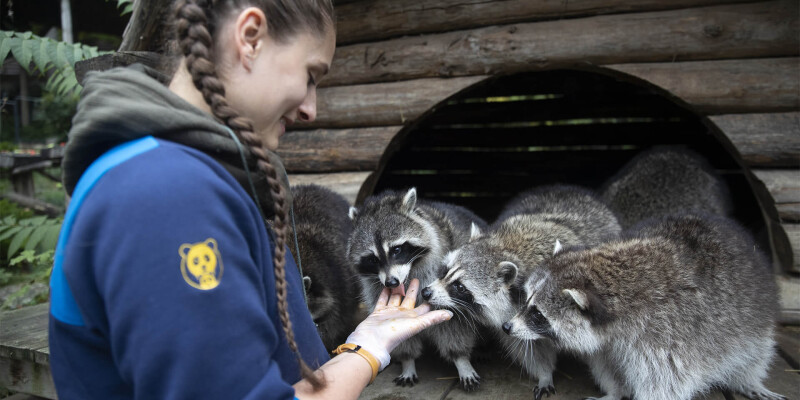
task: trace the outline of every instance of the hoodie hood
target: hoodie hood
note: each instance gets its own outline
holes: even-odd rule
[[[93,161],[112,148],[125,142],[148,136],[152,136],[180,143],[204,152],[216,160],[231,173],[252,198],[253,194],[244,169],[240,152],[227,127],[169,90],[165,76],[139,63],[128,67],[87,73],[81,98],[71,128],[62,163],[63,183],[67,193],[71,195],[80,177]],[[243,143],[244,155],[265,216],[269,219],[275,214],[266,178],[258,169],[256,159]],[[271,162],[282,181],[287,199],[286,204],[291,204],[291,197],[284,167],[276,154],[267,152]]]

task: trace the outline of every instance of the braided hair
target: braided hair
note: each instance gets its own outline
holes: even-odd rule
[[[278,41],[284,41],[304,29],[320,35],[334,28],[333,6],[330,0],[178,0],[175,8],[177,41],[179,51],[185,58],[185,63],[195,86],[199,90],[215,117],[231,128],[246,145],[257,160],[258,169],[266,176],[274,206],[274,220],[272,225],[275,235],[275,247],[273,259],[278,309],[282,327],[290,349],[294,352],[300,367],[301,376],[309,382],[315,390],[324,387],[324,379],[317,375],[303,360],[296,344],[288,309],[287,296],[287,282],[285,276],[288,198],[274,167],[268,158],[261,139],[254,131],[253,122],[240,114],[230,106],[225,96],[225,88],[217,73],[214,55],[214,33],[224,17],[252,5],[265,11],[268,21],[268,35]]]

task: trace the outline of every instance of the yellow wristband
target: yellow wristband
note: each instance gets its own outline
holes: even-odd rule
[[[347,343],[339,346],[331,352],[338,355],[345,351],[355,353],[359,355],[365,359],[370,365],[372,369],[372,377],[369,383],[371,384],[375,379],[379,371],[380,364],[374,356],[360,346],[352,343]]]

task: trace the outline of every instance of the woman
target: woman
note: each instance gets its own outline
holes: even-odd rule
[[[348,337],[349,349],[329,360],[304,303],[299,271],[285,250],[288,196],[282,168],[273,153],[287,125],[316,118],[316,85],[330,67],[335,45],[334,18],[330,0],[185,0],[176,5],[177,40],[182,56],[168,87],[158,80],[158,73],[137,66],[88,75],[63,162],[65,188],[72,200],[64,222],[51,281],[50,362],[59,398],[148,399],[187,398],[354,398],[389,361],[389,352],[401,341],[453,315],[447,311],[429,311],[427,304],[414,309],[418,281],[410,284],[407,298],[384,291],[374,312]]]

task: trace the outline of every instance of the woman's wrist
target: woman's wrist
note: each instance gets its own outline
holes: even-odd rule
[[[371,353],[359,345],[352,343],[346,343],[337,347],[332,353],[339,355],[349,353],[356,354],[365,360],[370,366],[372,373],[369,383],[372,383],[375,379],[379,371],[382,369],[380,361]]]

